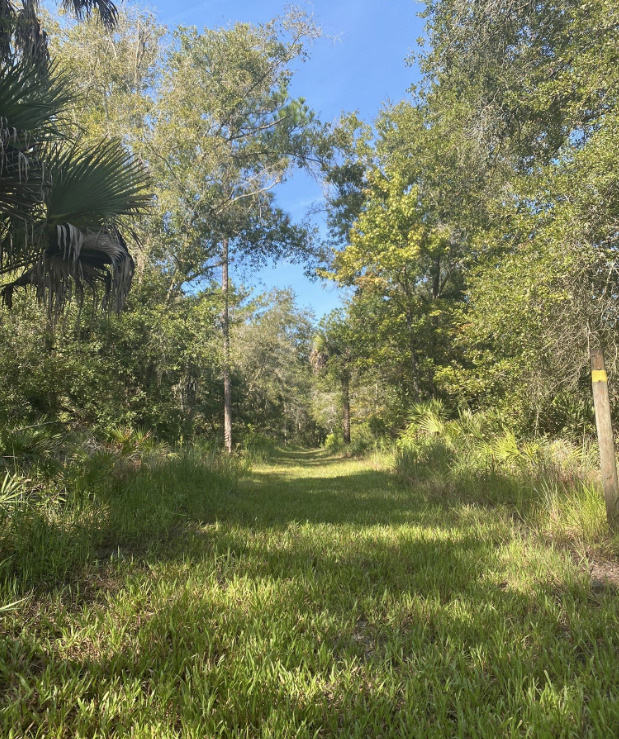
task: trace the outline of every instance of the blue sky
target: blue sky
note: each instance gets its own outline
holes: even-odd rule
[[[323,121],[335,121],[342,112],[357,111],[364,120],[371,123],[385,102],[402,100],[408,87],[419,79],[417,70],[406,66],[404,59],[416,48],[416,39],[423,35],[423,21],[416,16],[424,4],[410,0],[315,0],[293,3],[315,16],[325,35],[313,45],[310,58],[295,74],[292,90],[293,96],[303,96]],[[203,0],[155,0],[147,4],[155,9],[158,20],[170,28],[179,25],[203,27],[227,27],[237,21],[260,23],[282,14],[289,3],[282,0]],[[274,267],[265,268],[250,278],[257,288],[292,287],[297,294],[299,306],[312,308],[318,317],[340,304],[341,292],[334,285],[306,280],[301,267],[281,262]],[[291,180],[281,186],[277,194],[278,203],[295,218],[302,218],[312,204],[321,200],[321,186],[306,175],[296,174]]]

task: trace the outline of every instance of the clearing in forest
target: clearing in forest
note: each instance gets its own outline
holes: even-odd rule
[[[289,451],[253,470],[237,487],[210,501],[207,515],[170,529],[168,540],[139,553],[122,550],[84,571],[80,583],[35,594],[22,612],[6,614],[3,622],[1,736],[267,737],[395,737],[614,736],[619,725],[619,600],[612,588],[592,590],[590,580],[568,552],[551,547],[523,529],[509,510],[425,497],[400,482],[381,461],[352,461],[330,456],[324,451]]]

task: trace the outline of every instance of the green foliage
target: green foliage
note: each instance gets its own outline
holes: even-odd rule
[[[35,132],[36,152],[2,125],[2,152],[27,156],[32,177],[46,137],[71,137],[71,119],[84,127],[83,149],[51,148],[63,164],[45,205],[36,195],[26,216],[46,232],[46,246],[89,257],[87,230],[114,227],[135,210],[131,157],[115,144],[91,149],[95,140],[119,135],[156,173],[158,203],[140,230],[136,285],[121,316],[107,323],[90,308],[69,307],[63,326],[45,324],[30,298],[16,295],[13,313],[0,315],[0,547],[2,730],[5,734],[215,736],[223,733],[303,736],[612,735],[617,725],[616,631],[617,601],[609,585],[595,586],[573,554],[617,556],[594,473],[586,350],[591,340],[604,345],[616,375],[617,275],[617,9],[611,1],[515,3],[504,0],[431,0],[427,9],[432,47],[422,61],[425,79],[417,98],[385,109],[371,130],[351,115],[326,135],[303,99],[290,99],[292,71],[318,33],[308,17],[296,11],[263,26],[178,31],[168,56],[161,52],[162,31],[148,14],[118,15],[117,31],[56,25],[53,46],[61,73],[76,79],[87,103],[64,100],[63,76],[38,89],[33,78],[5,76],[1,95]],[[329,225],[337,248],[323,269],[352,290],[349,304],[316,327],[288,290],[247,299],[242,290],[230,290],[234,412],[242,454],[221,458],[219,321],[223,306],[213,278],[224,240],[253,266],[282,253],[305,258],[312,249],[310,235],[277,208],[270,191],[295,165],[306,166],[338,147],[325,172],[331,187]],[[16,177],[5,187],[3,239],[13,226]],[[114,164],[127,166],[129,205],[119,203]],[[324,453],[281,447],[326,437]],[[381,459],[399,431],[394,476]],[[27,245],[23,239],[10,264],[18,267]],[[57,274],[66,294],[75,274]],[[371,462],[343,458],[371,454]]]
[[[198,448],[188,447],[172,453],[164,447],[151,445],[138,431],[125,429],[116,433],[111,446],[84,447],[84,439],[75,439],[73,448],[53,477],[42,480],[34,489],[32,483],[6,473],[0,496],[0,513],[5,523],[0,543],[0,576],[4,582],[15,582],[23,591],[32,586],[49,585],[76,577],[89,562],[109,557],[125,546],[133,551],[154,550],[164,545],[171,532],[187,523],[208,517],[214,500],[234,487],[240,468],[231,460],[223,460]],[[57,443],[56,454],[63,449]]]
[[[374,156],[365,166],[361,198],[353,221],[349,225],[344,248],[335,251],[328,268],[322,272],[341,284],[354,286],[355,291],[348,315],[365,368],[378,368],[390,383],[396,379],[402,393],[414,401],[433,392],[436,366],[446,363],[450,355],[444,340],[452,324],[453,305],[462,299],[462,260],[464,245],[458,224],[446,221],[442,208],[437,208],[431,173],[440,167],[445,168],[445,152],[437,140],[436,133],[428,125],[421,110],[402,104],[385,111],[376,123],[377,133]],[[454,162],[447,177],[461,177],[460,163]],[[415,157],[401,157],[400,149],[415,149]],[[335,218],[339,207],[337,198],[331,205]]]
[[[275,439],[253,429],[248,429],[242,437],[242,448],[247,459],[252,463],[263,463],[271,461],[276,454],[277,450],[277,445]]]
[[[136,440],[134,429],[142,429],[148,440],[175,442],[204,437],[215,443],[220,437],[221,423],[220,353],[217,323],[220,308],[218,298],[209,291],[176,298],[171,304],[165,304],[152,274],[139,280],[123,314],[113,322],[106,322],[84,310],[79,320],[74,312],[64,326],[49,327],[41,323],[36,306],[26,297],[17,302],[14,310],[0,320],[0,340],[8,350],[0,355],[0,369],[7,380],[0,389],[0,416],[8,429],[58,419],[68,428],[89,428],[102,440],[128,429],[128,454]],[[242,441],[245,429],[254,428],[280,444],[293,443],[317,444],[321,431],[312,406],[312,376],[308,357],[312,330],[311,317],[296,308],[292,293],[285,291],[261,296],[233,310],[234,369],[233,374],[235,422]],[[50,424],[45,433],[58,432],[63,426]]]
[[[60,430],[62,426],[56,422],[43,422],[23,427],[0,427],[0,452],[1,464],[13,469],[23,469],[33,476],[42,475],[47,478],[52,475],[59,469],[58,450],[62,447],[63,435]]]
[[[171,274],[172,290],[178,291],[186,283],[204,278],[221,260],[221,243],[226,238],[231,254],[256,264],[285,255],[302,259],[309,255],[310,242],[306,228],[293,224],[287,214],[276,207],[272,190],[293,166],[308,166],[321,128],[305,103],[291,98],[289,91],[295,62],[306,56],[306,44],[320,33],[309,18],[293,8],[287,15],[257,27],[241,22],[228,29],[176,29],[174,43],[166,59],[157,99],[151,150],[165,155],[150,156],[159,186],[158,203],[162,213],[161,233],[165,246],[164,262]]]
[[[590,405],[587,377],[589,344],[597,343],[605,347],[614,372],[617,280],[614,254],[616,235],[617,109],[617,7],[604,0],[586,5],[571,2],[524,4],[481,2],[472,7],[459,0],[429,2],[426,13],[431,47],[421,60],[426,77],[424,104],[439,123],[448,122],[457,140],[477,143],[477,171],[485,172],[494,192],[486,190],[478,202],[490,215],[485,222],[468,218],[469,247],[475,268],[468,275],[468,296],[452,338],[456,349],[452,362],[438,373],[437,386],[449,398],[485,407],[491,397],[521,430],[535,429],[550,433],[570,431],[576,437],[590,425],[589,413],[581,412],[575,425],[573,410]],[[556,398],[571,398],[563,418]],[[457,217],[451,209],[448,220]]]
[[[213,387],[218,373],[214,323],[218,310],[217,302],[207,294],[191,296],[166,308],[159,303],[155,285],[142,283],[136,286],[130,309],[114,322],[108,323],[84,310],[79,322],[74,312],[65,325],[52,328],[42,324],[35,305],[26,298],[0,320],[0,340],[7,350],[0,357],[0,365],[6,382],[0,391],[0,407],[5,409],[5,421],[26,426],[37,422],[41,415],[74,425],[87,426],[104,435],[115,426],[141,427],[163,439],[174,440],[211,429],[219,406],[220,392]]]
[[[108,431],[109,440],[122,456],[129,457],[135,455],[140,455],[144,452],[154,448],[154,442],[151,431],[147,431],[143,429],[136,429],[129,427],[112,426]]]
[[[329,215],[335,247],[322,273],[355,290],[346,316],[360,371],[356,387],[376,379],[399,395],[401,412],[394,429],[416,399],[442,398],[452,414],[460,407],[499,410],[508,425],[521,434],[569,434],[575,440],[591,431],[588,346],[604,346],[612,376],[616,375],[617,275],[616,263],[617,183],[617,8],[607,0],[584,5],[572,2],[521,4],[490,0],[472,5],[464,0],[432,0],[425,10],[429,45],[419,58],[424,79],[413,99],[385,108],[369,132],[353,115],[342,120],[334,135],[337,153],[326,176],[332,187]]]
[[[131,283],[133,263],[119,229],[148,206],[152,198],[144,192],[148,181],[143,163],[131,156],[118,140],[102,140],[84,146],[76,129],[62,125],[71,103],[75,105],[74,93],[69,92],[69,77],[47,64],[46,34],[42,30],[36,13],[37,3],[25,2],[19,13],[9,2],[3,10],[2,47],[0,51],[0,161],[0,201],[3,205],[0,220],[0,274],[18,270],[18,277],[2,286],[2,301],[11,308],[15,289],[34,286],[40,301],[46,303],[48,313],[58,315],[72,298],[82,303],[85,287],[96,293],[101,286],[106,304],[111,295],[113,307],[119,312]],[[116,15],[114,4],[106,2],[98,3],[100,15],[113,25]],[[70,5],[80,14],[94,5],[76,1]]]
[[[66,17],[45,16],[45,24],[48,33],[51,52],[59,69],[72,80],[72,89],[76,91],[82,105],[70,107],[70,120],[78,122],[87,141],[93,141],[100,137],[121,138],[128,143],[136,154],[148,159],[148,141],[151,134],[148,119],[154,114],[155,93],[159,85],[163,54],[163,37],[166,29],[157,23],[153,13],[137,5],[124,3],[118,10],[114,29],[106,29],[93,17],[78,24],[69,22]]]
[[[371,422],[353,423],[351,430],[351,441],[345,445],[341,431],[337,430],[326,435],[323,446],[328,451],[334,454],[344,454],[349,457],[361,457],[370,456],[373,452],[391,451],[391,443],[383,432],[382,426],[378,430]]]
[[[496,413],[481,413],[461,412],[458,418],[450,420],[442,403],[434,401],[415,406],[409,424],[397,443],[396,468],[401,475],[412,483],[419,483],[449,500],[468,500],[486,504],[517,505],[524,515],[539,507],[546,510],[545,492],[550,487],[571,500],[571,509],[575,507],[573,491],[577,494],[591,486],[594,473],[593,449],[578,447],[567,441],[540,437],[534,441],[519,440]]]
[[[250,436],[255,432],[272,438],[282,444],[315,442],[316,426],[311,407],[312,379],[309,359],[314,317],[307,311],[297,308],[294,294],[289,290],[274,290],[269,293],[257,296],[234,311],[231,333],[235,386],[235,420],[243,438],[247,435],[241,430],[246,427]]]
[[[24,485],[17,475],[11,475],[7,470],[0,486],[0,518],[4,518],[10,509],[17,503],[23,500],[24,490]]]

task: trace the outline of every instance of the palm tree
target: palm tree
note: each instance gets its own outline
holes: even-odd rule
[[[46,39],[38,23],[34,0],[25,0],[18,12],[9,0],[0,0],[0,185],[0,275],[18,272],[17,276],[0,290],[4,301],[10,308],[15,288],[33,286],[40,300],[45,301],[49,313],[57,315],[71,298],[83,301],[85,287],[95,292],[103,286],[102,304],[120,310],[131,283],[134,265],[121,232],[125,220],[143,211],[151,200],[145,191],[147,180],[144,165],[132,158],[119,141],[105,141],[85,150],[69,137],[59,124],[63,111],[72,99],[66,79],[57,75],[47,60]],[[107,0],[73,0],[62,3],[79,14],[97,7],[103,21],[111,25],[116,19],[116,8]]]
[[[48,61],[47,38],[37,13],[40,0],[21,0],[19,8],[15,4],[15,0],[0,0],[0,58],[4,60],[14,58],[18,56],[42,66]],[[109,0],[62,0],[62,4],[65,9],[72,12],[79,20],[96,8],[103,24],[111,28],[116,24],[118,14],[115,4]]]

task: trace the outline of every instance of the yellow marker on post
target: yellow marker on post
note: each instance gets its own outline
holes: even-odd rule
[[[614,437],[611,418],[611,412],[607,380],[607,375],[602,351],[598,349],[592,349],[590,353],[592,386],[595,410],[596,424],[600,455],[601,474],[609,526],[615,530],[619,530],[619,483],[615,458]]]

